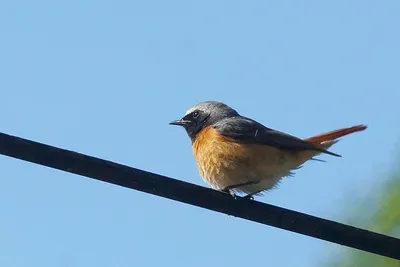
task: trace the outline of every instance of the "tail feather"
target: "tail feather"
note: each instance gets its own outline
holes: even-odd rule
[[[338,138],[339,138],[352,133],[365,130],[368,127],[364,125],[357,125],[352,127],[344,128],[328,132],[311,137],[304,139],[304,140],[313,144],[325,150],[329,149],[332,145],[339,141]],[[315,156],[319,155],[322,152],[306,150],[299,154],[299,159],[301,164],[308,160],[313,159],[315,160]]]
[[[343,136],[356,132],[365,130],[368,127],[365,125],[357,125],[352,127],[344,128],[328,132],[308,138],[304,139],[304,140],[317,145],[323,145],[324,142],[328,142],[337,141],[336,139],[337,139]],[[334,143],[330,144],[331,145]]]

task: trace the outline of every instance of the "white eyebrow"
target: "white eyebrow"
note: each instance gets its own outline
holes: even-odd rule
[[[193,107],[188,110],[186,110],[188,111],[184,114],[187,115],[191,113],[195,110],[195,107]]]

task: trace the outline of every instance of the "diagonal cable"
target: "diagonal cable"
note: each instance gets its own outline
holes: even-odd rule
[[[316,238],[365,251],[400,260],[400,239],[365,230],[328,220],[264,203],[256,201],[240,199],[235,199],[230,195],[214,190],[164,176],[71,151],[40,143],[18,137],[0,133],[0,154],[49,167],[140,191],[226,214]]]

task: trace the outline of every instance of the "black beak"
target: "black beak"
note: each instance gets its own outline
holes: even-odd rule
[[[179,119],[181,120],[177,120],[169,122],[170,125],[174,125],[183,126],[191,122],[187,120]]]

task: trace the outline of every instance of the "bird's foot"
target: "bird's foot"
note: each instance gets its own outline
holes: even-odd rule
[[[221,190],[221,191],[229,194],[236,199],[239,198],[239,197],[233,192],[234,190],[233,189],[244,186],[249,185],[251,185],[259,183],[261,181],[250,181],[248,182],[242,183],[228,186]],[[248,195],[241,197],[240,198],[244,199],[245,200],[254,200],[253,194],[248,194]]]
[[[234,198],[235,199],[236,199],[239,197],[233,192],[234,191],[228,188],[223,188],[225,189],[219,190],[222,192],[228,194]]]
[[[260,182],[261,181],[248,181],[250,182],[239,183],[241,184],[236,184],[228,186],[223,189],[224,191],[226,190],[230,190],[235,189],[239,187],[250,185],[256,184]]]
[[[254,200],[254,196],[252,194],[248,194],[242,197],[241,198],[245,200]]]

